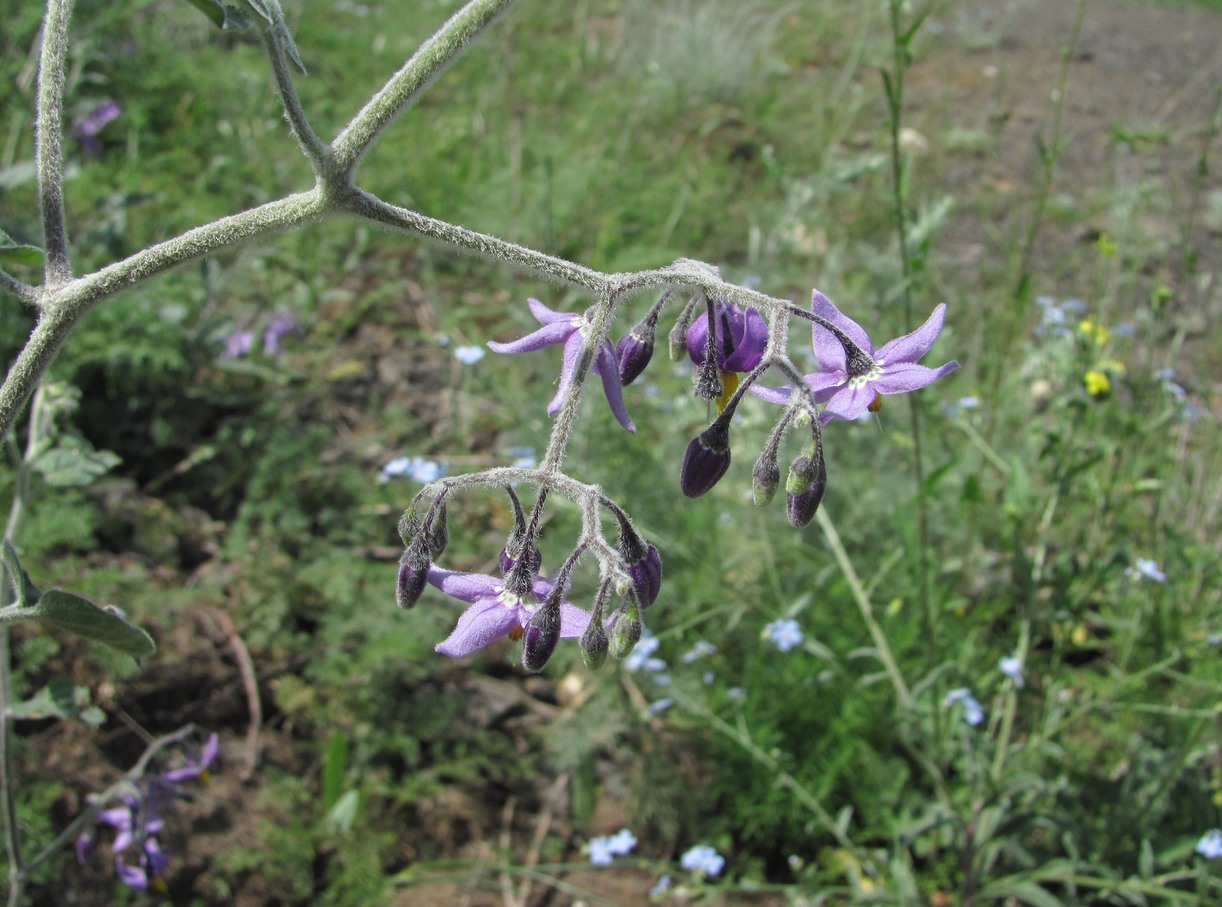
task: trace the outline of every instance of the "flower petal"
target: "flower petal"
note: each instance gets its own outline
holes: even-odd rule
[[[581,349],[584,341],[579,331],[573,331],[565,342],[562,359],[562,368],[559,376],[557,392],[548,405],[546,411],[550,417],[559,411],[563,400],[574,380]]]
[[[959,362],[951,361],[936,369],[910,363],[902,363],[892,366],[884,366],[880,377],[870,383],[870,387],[885,395],[905,393],[924,387],[959,367]]]
[[[841,330],[856,344],[868,354],[873,355],[873,347],[867,334],[861,326],[840,312],[832,302],[822,293],[815,290],[812,297],[812,312],[830,322]],[[813,348],[822,368],[845,370],[845,353],[842,345],[833,334],[820,326],[816,325],[813,332]]]
[[[832,417],[848,420],[854,420],[866,412],[870,404],[874,401],[876,394],[876,389],[872,381],[860,386],[854,387],[846,385],[835,391],[827,401],[823,414],[823,419],[825,423]]]
[[[768,327],[763,317],[754,308],[747,308],[742,314],[731,319],[733,334],[733,351],[725,360],[721,366],[722,370],[733,372],[748,372],[755,368],[761,361],[768,342]]]
[[[605,342],[594,363],[594,370],[601,378],[605,395],[613,413],[621,425],[630,432],[635,433],[635,426],[627,412],[623,397],[622,386],[618,366],[613,349],[608,341]]]
[[[943,325],[946,307],[944,303],[938,305],[929,318],[921,327],[910,333],[887,343],[875,354],[875,358],[882,361],[885,365],[895,363],[915,363],[925,355],[938,337]]]
[[[486,574],[455,572],[434,566],[429,568],[428,581],[446,595],[468,603],[475,603],[481,599],[496,598],[503,585],[503,580]]]
[[[561,638],[571,638],[580,637],[585,631],[589,623],[591,616],[587,611],[569,603],[561,602]]]
[[[507,607],[497,599],[478,601],[462,613],[455,628],[447,639],[435,646],[435,651],[451,657],[464,657],[478,651],[522,624],[519,618],[518,609]]]
[[[495,352],[505,354],[511,354],[536,351],[547,345],[563,342],[576,331],[576,327],[569,323],[561,323],[557,322],[546,325],[517,340],[506,343],[491,341],[486,345]]]
[[[582,316],[575,313],[560,312],[552,310],[535,298],[528,298],[528,304],[534,317],[543,325],[565,322],[576,328]]]

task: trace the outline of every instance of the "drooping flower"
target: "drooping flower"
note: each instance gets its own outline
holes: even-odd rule
[[[779,619],[768,624],[764,627],[763,634],[769,640],[783,653],[787,652],[801,644],[804,637],[797,621],[793,619]]]
[[[574,381],[588,323],[584,314],[555,312],[532,297],[528,302],[534,316],[544,326],[509,344],[491,341],[487,344],[495,353],[512,354],[534,351],[548,345],[560,343],[564,345],[558,391],[547,407],[548,415],[555,415]],[[635,426],[627,413],[623,398],[619,369],[614,350],[606,339],[594,357],[593,370],[601,379],[606,397],[614,415],[626,431],[635,432]]]
[[[717,398],[719,411],[723,410],[739,384],[738,374],[750,372],[761,362],[767,345],[768,329],[764,318],[752,308],[744,310],[732,303],[716,302],[713,307],[714,319],[714,364],[721,383],[721,394]],[[709,315],[707,310],[693,322],[686,335],[688,354],[698,368],[704,367],[709,341]]]
[[[944,699],[943,705],[949,708],[960,702],[963,707],[963,716],[966,723],[974,727],[979,725],[984,719],[983,707],[966,688],[959,688],[949,692]]]
[[[533,616],[553,588],[553,581],[543,576],[535,576],[532,591],[520,596],[507,588],[506,579],[483,574],[455,572],[433,566],[429,571],[428,582],[449,596],[469,604],[449,637],[434,647],[437,652],[452,657],[465,657],[507,635],[517,640],[529,625]],[[582,635],[591,619],[589,613],[567,602],[560,602],[560,638],[574,638]]]
[[[162,848],[157,836],[164,828],[164,815],[177,801],[191,798],[191,794],[183,785],[192,780],[208,781],[210,768],[219,751],[218,737],[213,733],[201,748],[186,752],[183,765],[158,774],[139,777],[116,797],[117,805],[97,812],[97,822],[115,829],[111,847],[119,880],[133,889],[144,890],[158,882],[169,866],[169,853]],[[76,843],[77,860],[82,862],[96,839],[91,829],[81,834]]]
[[[719,875],[724,867],[725,860],[713,847],[706,845],[695,845],[682,855],[680,859],[681,867],[689,871],[699,871],[711,876]]]
[[[922,388],[957,368],[959,363],[951,360],[936,369],[917,364],[930,349],[941,331],[945,315],[946,304],[938,305],[928,320],[917,330],[887,343],[876,350],[862,327],[839,311],[823,293],[814,291],[811,311],[840,330],[853,346],[848,350],[832,331],[818,324],[813,326],[812,339],[815,355],[822,367],[820,371],[805,376],[805,382],[815,394],[816,402],[826,403],[822,416],[825,423],[834,418],[852,420],[880,407],[882,396],[909,392]],[[782,404],[788,403],[792,391],[788,387],[779,389],[755,386],[750,391],[763,399]]]

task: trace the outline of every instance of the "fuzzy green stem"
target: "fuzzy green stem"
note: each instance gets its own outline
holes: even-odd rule
[[[61,283],[72,277],[64,210],[62,144],[63,96],[69,24],[74,0],[48,0],[44,24],[37,97],[36,132],[36,166],[43,226],[45,279],[48,286]]]

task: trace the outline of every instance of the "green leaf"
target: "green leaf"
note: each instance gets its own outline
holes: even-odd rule
[[[43,257],[43,253],[41,249],[35,246],[18,242],[8,235],[4,230],[0,229],[0,261],[15,262],[24,265],[37,266],[41,264]]]
[[[1010,898],[1019,903],[1031,907],[1065,907],[1064,902],[1030,879],[1018,879],[1010,877],[1001,879],[988,885],[980,892],[981,896],[991,899]]]
[[[360,804],[360,794],[358,790],[352,789],[343,794],[329,812],[326,821],[332,831],[339,834],[346,834],[350,831],[356,820]]]
[[[17,554],[11,543],[5,538],[3,545],[3,562],[13,584],[15,602],[18,608],[28,608],[38,603],[41,593],[33,584],[25,570],[21,567]]]
[[[82,597],[56,588],[43,594],[35,606],[27,610],[26,616],[107,645],[123,653],[140,659],[155,652],[155,643],[146,631],[127,622],[116,609],[99,607]]]
[[[347,769],[348,755],[348,745],[346,735],[337,730],[332,735],[328,744],[323,766],[323,786],[324,804],[327,809],[332,809],[340,798]]]
[[[242,31],[249,29],[251,22],[246,13],[234,6],[224,3],[219,0],[186,0],[202,12],[220,29]]]
[[[31,465],[42,474],[48,484],[57,487],[77,487],[86,486],[109,471],[122,460],[111,451],[98,451],[83,439],[67,436],[60,439],[59,443],[36,458]]]
[[[14,718],[29,720],[57,718],[79,721],[91,727],[99,727],[105,720],[105,713],[92,704],[90,692],[87,687],[76,685],[66,678],[60,677],[54,679],[29,699],[15,703],[9,711]]]

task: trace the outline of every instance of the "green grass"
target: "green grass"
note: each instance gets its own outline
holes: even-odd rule
[[[563,646],[542,681],[521,678],[506,650],[477,656],[469,672],[432,653],[459,610],[433,591],[409,614],[391,604],[397,517],[418,486],[376,480],[385,461],[410,452],[447,460],[453,473],[506,462],[512,445],[544,447],[559,351],[456,365],[451,348],[532,330],[526,296],[569,311],[585,303],[575,294],[436,247],[334,222],[232,251],[133,289],[97,310],[70,341],[54,371],[84,394],[64,426],[123,458],[111,479],[66,493],[40,484],[21,542],[29,569],[158,627],[163,650],[142,671],[200,663],[189,628],[202,607],[224,609],[251,651],[266,709],[267,763],[239,798],[249,815],[198,879],[172,869],[173,894],[221,904],[262,877],[292,903],[370,903],[394,873],[433,860],[492,853],[520,865],[553,777],[568,776],[570,822],[552,826],[546,852],[572,861],[611,803],[637,833],[651,873],[697,842],[728,856],[724,896],[756,886],[831,903],[926,903],[951,892],[964,904],[1121,904],[1160,884],[1185,893],[1149,903],[1208,904],[1219,884],[1192,848],[1222,809],[1215,738],[1222,571],[1217,545],[1222,447],[1209,407],[1215,353],[1198,340],[1192,307],[1217,260],[1216,238],[1184,231],[1193,191],[1186,174],[1159,170],[1166,144],[1113,133],[1111,148],[1137,162],[1128,170],[1064,175],[1070,200],[1053,195],[1025,295],[1015,294],[1011,253],[1035,202],[1025,190],[1004,197],[954,175],[994,149],[1001,125],[947,109],[926,131],[955,139],[911,165],[908,204],[924,235],[916,317],[946,300],[949,319],[930,363],[959,358],[960,372],[919,394],[924,484],[912,478],[910,417],[902,400],[888,401],[877,423],[828,425],[829,514],[915,702],[900,710],[845,571],[820,529],[789,530],[782,505],[750,506],[750,469],[776,412],[748,399],[734,428],[734,465],[713,493],[691,502],[677,494],[682,450],[710,417],[663,351],[625,398],[639,431],[627,436],[592,390],[567,466],[626,507],[665,560],[664,594],[648,615],[671,686],[612,665],[593,675]],[[802,4],[525,2],[448,72],[370,155],[361,178],[382,197],[604,269],[634,269],[694,256],[803,305],[815,284],[882,341],[904,332],[882,85],[891,50],[883,10]],[[112,97],[124,106],[95,161],[70,146],[69,215],[78,270],[90,269],[196,224],[308,185],[309,170],[287,134],[256,46],[213,30],[189,4],[130,2],[78,10],[70,112]],[[356,4],[286,4],[309,74],[300,90],[321,134],[330,135],[455,5],[429,2],[359,16]],[[81,644],[17,637],[15,662],[22,694],[69,674],[117,717],[136,674]],[[488,571],[511,525],[503,496],[476,494],[451,502],[447,567]],[[39,769],[48,741],[22,723],[22,807],[33,843],[50,839],[47,811],[56,784],[79,804],[87,776]],[[290,307],[306,326],[284,357],[221,362],[221,338]],[[33,7],[0,1],[0,73],[16,86],[39,24]],[[348,743],[341,788],[361,793],[356,832],[336,832],[322,780],[332,734]],[[0,174],[31,156],[29,101],[17,90],[0,99]],[[0,226],[18,238],[37,239],[36,198],[28,180],[0,194]],[[580,523],[574,509],[555,502],[544,535],[545,569],[565,557]],[[963,34],[926,28],[915,46],[918,61],[974,61]],[[1043,297],[1085,300],[1063,336],[1038,332]],[[784,656],[760,636],[768,621],[797,618],[805,644]],[[33,321],[4,297],[0,341],[10,360]],[[978,729],[942,703],[953,688],[970,687],[987,714]],[[63,861],[66,885],[82,889],[102,870]],[[1166,584],[1125,575],[1139,557],[1158,561]],[[1026,685],[1015,689],[996,665],[1022,652]],[[933,623],[920,612],[920,558],[926,558]],[[1154,372],[1171,365],[1190,395],[1181,401]],[[552,705],[561,679],[583,688],[575,704]],[[505,853],[499,839],[510,799],[520,810]],[[1092,396],[1083,381],[1092,370],[1108,374],[1111,391]],[[238,752],[245,719],[238,709],[223,734]],[[488,715],[483,689],[520,697]],[[684,663],[696,640],[714,642],[717,653]],[[1086,316],[1114,329],[1106,339],[1078,328]],[[640,707],[665,696],[678,704],[654,717]],[[644,314],[644,299],[623,316],[617,336]],[[591,596],[595,578],[579,572],[575,596]],[[915,513],[920,495],[931,529],[923,539]],[[1207,122],[1177,124],[1204,137]]]

